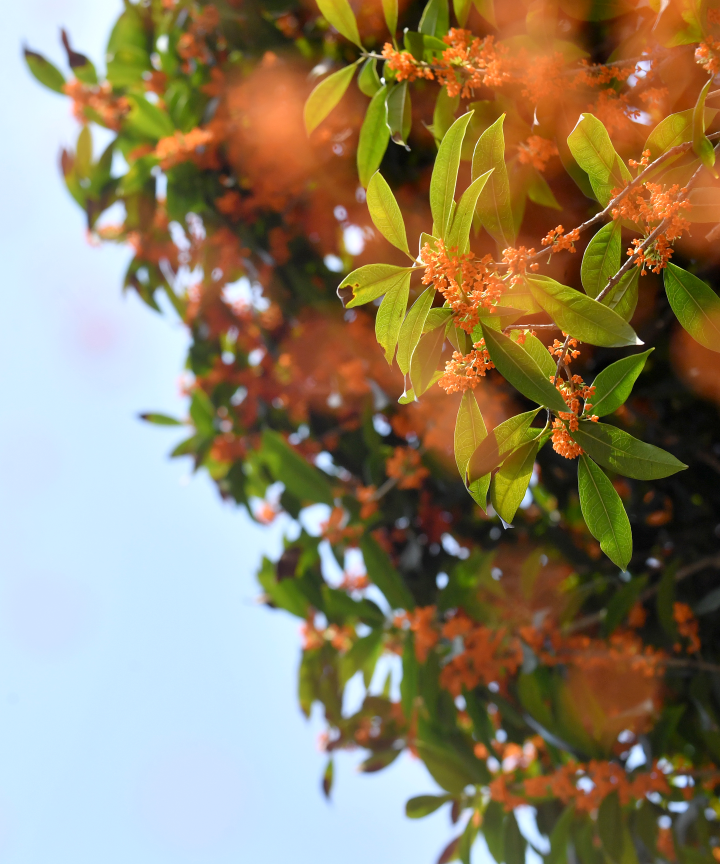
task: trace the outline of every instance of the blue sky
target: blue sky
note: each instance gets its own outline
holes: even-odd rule
[[[297,622],[258,606],[253,572],[262,553],[278,549],[278,530],[260,531],[239,511],[221,503],[208,479],[188,476],[188,465],[167,458],[178,432],[147,426],[136,419],[143,409],[182,414],[177,384],[187,342],[181,327],[119,291],[128,251],[87,245],[82,215],[64,190],[57,165],[60,145],[73,143],[77,132],[66,100],[41,89],[28,75],[19,55],[23,42],[60,61],[59,26],[68,27],[75,47],[98,62],[119,2],[26,0],[6,5],[2,77],[4,84],[0,237],[3,258],[0,429],[0,863],[5,864],[235,864],[253,861],[304,864],[326,861],[431,864],[452,835],[446,811],[414,823],[403,816],[405,798],[435,789],[423,767],[405,756],[380,776],[356,775],[357,754],[340,760],[334,801],[328,806],[318,788],[324,761],[314,744],[321,724],[303,720],[294,697],[299,648]]]

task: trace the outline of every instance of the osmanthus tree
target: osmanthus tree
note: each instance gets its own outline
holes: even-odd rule
[[[417,819],[447,804],[455,829],[439,861],[468,860],[478,835],[498,862],[521,864],[531,846],[548,864],[720,860],[720,643],[716,628],[720,606],[720,300],[716,294],[720,201],[714,142],[720,138],[713,80],[720,71],[720,6],[713,0],[456,0],[431,0],[424,6],[398,0],[230,1],[210,6],[184,0],[127,1],[109,39],[104,76],[63,37],[70,75],[28,49],[29,70],[47,87],[70,98],[81,129],[76,148],[61,155],[64,178],[95,238],[127,244],[133,253],[124,284],[152,308],[181,317],[191,336],[185,380],[189,418],[144,414],[148,422],[188,427],[190,434],[172,451],[207,471],[222,493],[264,523],[284,511],[293,525],[279,561],[264,560],[258,574],[265,602],[303,619],[298,701],[306,715],[319,702],[326,720],[324,791],[330,795],[336,751],[361,748],[366,773],[387,767],[405,750],[423,761],[438,790],[409,800],[406,813]],[[343,709],[349,680],[366,693],[358,711]],[[539,831],[526,838],[515,814],[532,807]],[[305,514],[320,503],[327,513],[318,533]]]

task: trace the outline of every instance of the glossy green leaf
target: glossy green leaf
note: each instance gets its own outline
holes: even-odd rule
[[[705,101],[714,79],[714,75],[706,83],[700,92],[699,96],[693,111],[692,127],[693,135],[693,150],[707,168],[711,170],[715,177],[717,174],[712,170],[715,163],[715,151],[713,145],[705,134]]]
[[[364,534],[359,542],[369,579],[383,594],[390,605],[394,609],[413,609],[415,604],[410,592],[387,554],[369,534]]]
[[[552,358],[545,344],[536,337],[531,334],[526,334],[524,345],[524,349],[535,361],[540,368],[544,376],[549,380],[552,375],[554,377],[557,369],[556,362]]]
[[[633,317],[639,298],[639,291],[640,271],[638,267],[633,267],[623,275],[618,283],[606,294],[601,302],[606,306],[614,311],[624,320],[629,323]]]
[[[387,362],[391,365],[400,330],[406,312],[411,274],[407,271],[402,278],[398,279],[385,295],[376,315],[375,330],[377,341],[384,350]]]
[[[542,307],[537,302],[531,291],[526,279],[523,279],[514,285],[508,287],[504,295],[504,301],[510,306],[522,310],[527,313],[533,313],[542,311]]]
[[[535,299],[561,329],[580,341],[604,347],[623,347],[642,344],[632,328],[621,316],[601,303],[571,288],[546,277],[528,277],[526,281]]]
[[[377,71],[377,58],[368,58],[362,66],[358,78],[358,87],[363,94],[371,98],[380,90],[383,86]]]
[[[490,488],[490,499],[495,510],[506,523],[511,524],[520,505],[526,493],[532,474],[536,456],[539,449],[539,441],[530,441],[523,444],[508,457],[493,478]]]
[[[409,255],[409,250],[404,222],[400,208],[391,189],[380,173],[376,172],[372,177],[367,188],[367,204],[373,223],[380,233],[394,246]]]
[[[411,98],[407,80],[389,88],[386,102],[387,108],[387,123],[391,137],[394,143],[407,147],[407,142],[411,131],[412,119]]]
[[[603,799],[598,810],[597,824],[598,832],[604,849],[608,856],[614,864],[620,864],[623,848],[623,816],[617,792],[613,792]]]
[[[599,541],[602,551],[622,570],[626,570],[632,556],[632,534],[629,520],[620,497],[610,481],[604,473],[589,457],[583,455],[579,457],[578,474],[578,486],[582,513],[588,528],[594,537]]]
[[[386,104],[387,86],[382,86],[373,96],[369,105],[360,131],[357,152],[357,165],[359,179],[363,187],[367,187],[373,176],[379,168],[386,151],[390,138],[390,133],[387,123],[387,108]]]
[[[448,0],[428,0],[421,17],[418,28],[420,33],[440,38],[448,33],[449,25],[449,7]]]
[[[347,308],[352,308],[372,301],[394,289],[398,283],[409,277],[411,268],[387,264],[368,264],[357,269],[344,278],[337,290],[338,295]]]
[[[304,122],[308,136],[321,123],[338,104],[348,88],[356,70],[356,64],[344,67],[325,78],[311,92],[304,106]]]
[[[406,804],[406,814],[408,818],[416,819],[424,817],[434,812],[444,804],[453,799],[450,795],[444,795],[440,796],[434,795],[421,795],[409,799]]]
[[[528,436],[530,425],[540,409],[514,416],[495,427],[481,442],[472,455],[467,466],[467,476],[469,484],[497,468],[518,446],[526,441]]]
[[[472,162],[472,179],[474,180],[489,170],[494,169],[478,200],[477,212],[483,226],[502,248],[513,246],[515,241],[515,231],[511,203],[509,178],[505,161],[505,148],[503,128],[504,113],[481,135],[476,145]]]
[[[691,189],[688,195],[688,199],[692,205],[690,209],[683,212],[683,217],[694,223],[716,223],[720,222],[720,188],[716,187],[701,187]]]
[[[340,33],[346,38],[358,46],[362,47],[361,41],[354,12],[348,0],[317,0],[317,4],[323,17]]]
[[[333,495],[328,479],[316,468],[310,464],[288,444],[280,434],[272,430],[267,429],[263,432],[261,456],[276,480],[281,481],[289,492],[301,500],[332,505]]]
[[[581,279],[584,290],[591,298],[596,298],[606,286],[610,278],[617,273],[621,265],[621,227],[619,222],[613,221],[603,226],[593,237],[586,248],[581,265]]]
[[[472,390],[468,390],[463,393],[460,403],[454,433],[454,451],[456,463],[460,474],[464,481],[469,460],[487,434],[487,430],[476,398]]]
[[[85,179],[89,178],[92,161],[92,136],[89,125],[85,125],[81,128],[76,146],[75,171],[78,178]]]
[[[720,352],[720,297],[702,280],[670,262],[664,272],[664,284],[669,303],[683,328],[700,344],[713,351]]]
[[[580,118],[567,140],[570,149],[579,166],[587,173],[595,195],[603,207],[611,200],[611,189],[624,187],[632,178],[629,171],[616,152],[609,135],[603,123],[591,114],[585,112]]]
[[[604,467],[628,477],[644,480],[658,479],[672,475],[688,467],[673,456],[660,448],[640,441],[619,428],[597,422],[583,421],[577,431],[573,432],[572,436],[591,458]]]
[[[592,406],[589,413],[593,414],[599,417],[612,413],[624,403],[630,394],[635,382],[642,371],[648,357],[653,350],[652,348],[642,353],[623,358],[613,363],[597,375],[593,383],[596,391],[590,399]]]
[[[394,36],[397,30],[398,14],[398,0],[382,0],[382,5],[386,24],[391,35]]]
[[[443,346],[445,341],[445,327],[439,327],[423,335],[419,341],[413,353],[409,371],[410,379],[416,398],[421,396],[432,384],[439,365]]]
[[[23,53],[26,62],[31,73],[36,79],[40,83],[47,88],[57,93],[62,94],[64,93],[65,78],[57,67],[40,54],[32,51],[26,48]]]
[[[435,228],[433,233],[441,239],[445,238],[449,230],[462,148],[464,137],[473,112],[469,112],[456,120],[445,135],[440,145],[434,164],[430,185],[430,206]]]
[[[500,374],[520,392],[528,398],[555,411],[567,411],[567,406],[562,396],[545,374],[534,358],[520,345],[501,333],[483,326],[483,333],[490,356]]]
[[[407,315],[401,327],[398,339],[397,362],[400,369],[404,375],[408,373],[413,353],[422,335],[425,322],[435,296],[435,289],[431,286],[426,289],[416,300]]]
[[[449,248],[457,247],[460,254],[468,253],[470,247],[469,240],[470,233],[478,199],[493,170],[493,168],[473,181],[463,194],[455,212],[447,239],[447,244]]]

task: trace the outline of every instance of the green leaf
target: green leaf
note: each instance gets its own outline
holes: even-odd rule
[[[175,128],[167,112],[152,104],[144,97],[137,95],[131,95],[127,97],[132,107],[125,121],[128,127],[136,133],[154,140],[172,136],[175,132]]]
[[[454,453],[459,473],[465,482],[467,465],[471,457],[487,434],[487,430],[475,396],[472,390],[467,390],[462,395],[458,412],[454,434]]]
[[[483,226],[502,248],[513,246],[515,241],[515,231],[512,211],[509,180],[505,159],[505,148],[503,128],[504,113],[481,135],[476,145],[472,162],[472,179],[474,180],[491,169],[495,169],[479,198],[477,212]]]
[[[398,12],[398,0],[382,0],[382,5],[386,23],[391,36],[394,36],[397,30]]]
[[[391,189],[380,173],[376,172],[372,177],[367,188],[367,204],[373,223],[381,234],[394,246],[409,255],[409,251],[404,221],[399,206]]]
[[[645,480],[660,479],[674,474],[688,467],[673,456],[660,448],[640,441],[619,428],[597,422],[582,421],[578,430],[572,433],[572,437],[592,458],[606,468],[631,478]]]
[[[260,455],[275,479],[281,481],[289,492],[301,500],[317,503],[333,504],[333,495],[329,482],[318,469],[311,465],[290,446],[280,434],[267,428],[262,435],[262,449]]]
[[[520,505],[526,493],[532,474],[536,456],[539,449],[539,441],[530,441],[523,444],[508,457],[499,470],[494,476],[490,488],[490,499],[495,510],[506,523],[511,524]]]
[[[601,303],[571,288],[546,277],[534,276],[526,280],[535,299],[561,329],[580,341],[603,347],[623,347],[642,344],[632,328],[621,316]]]
[[[383,87],[377,71],[377,58],[368,58],[361,68],[358,78],[358,87],[363,94],[371,98]]]
[[[514,812],[511,811],[506,817],[504,829],[504,859],[507,864],[525,864],[525,855],[527,843],[519,828]]]
[[[505,812],[501,803],[497,801],[490,801],[483,815],[483,835],[492,856],[498,864],[505,861],[504,844],[504,826]]]
[[[581,279],[584,290],[591,298],[596,298],[606,286],[610,278],[617,273],[621,265],[621,227],[619,221],[612,221],[603,226],[593,237],[586,248],[581,265]]]
[[[620,864],[623,850],[624,834],[623,830],[624,820],[617,792],[613,792],[603,799],[598,810],[597,825],[598,831],[604,850],[614,864]]]
[[[692,274],[669,262],[664,274],[664,284],[669,303],[683,328],[700,344],[713,351],[720,352],[720,299],[707,284]]]
[[[647,576],[636,578],[625,584],[616,592],[608,603],[602,625],[603,637],[609,636],[625,619],[638,600],[648,580]]]
[[[322,784],[322,790],[324,795],[328,800],[330,797],[333,783],[334,767],[334,762],[331,756],[328,761],[323,775]]]
[[[578,468],[578,480],[579,494],[582,513],[588,528],[593,536],[599,541],[602,551],[622,570],[626,570],[632,555],[632,535],[630,523],[619,495],[608,478],[588,456],[581,455]]]
[[[527,313],[533,313],[542,311],[542,309],[535,299],[526,280],[527,279],[523,279],[514,285],[509,286],[504,296],[509,305],[515,308],[520,309]]]
[[[337,71],[322,80],[311,92],[304,106],[304,122],[308,136],[321,123],[338,104],[348,88],[356,70],[356,64],[352,64]],[[331,0],[331,2],[341,2],[341,0]]]
[[[532,411],[512,417],[495,427],[481,442],[472,455],[467,466],[467,475],[469,484],[482,477],[498,467],[507,457],[514,450],[527,439],[530,425],[540,409]],[[535,430],[531,430],[534,438]]]
[[[460,101],[459,96],[449,97],[446,88],[440,88],[436,100],[433,116],[433,126],[432,130],[438,146],[449,129],[455,121],[455,115]]]
[[[371,658],[382,651],[383,635],[382,625],[367,635],[357,640],[341,659],[340,668],[340,680],[343,685],[359,671],[363,669]]]
[[[357,269],[344,278],[336,292],[348,309],[368,303],[389,292],[409,276],[411,268],[387,264],[368,264]]]
[[[423,333],[427,333],[443,325],[448,325],[452,316],[452,310],[447,307],[435,307],[430,310],[427,316],[423,330]]]
[[[358,770],[364,773],[374,773],[387,767],[395,761],[402,751],[401,749],[390,749],[378,752],[371,755],[358,766]]]
[[[440,38],[448,33],[449,25],[449,9],[448,0],[428,0],[420,20],[418,29],[420,33]]]
[[[317,0],[317,4],[323,17],[342,35],[362,49],[362,45],[355,16],[348,0]]]
[[[720,189],[717,187],[701,187],[691,189],[688,195],[688,199],[692,205],[690,210],[684,211],[683,217],[694,223],[716,223],[720,222]]]
[[[389,89],[386,102],[387,108],[387,123],[393,142],[404,146],[408,149],[407,142],[411,129],[412,120],[411,99],[407,80]]]
[[[433,234],[441,239],[445,238],[449,230],[462,148],[464,137],[473,112],[471,110],[456,120],[445,135],[440,145],[433,169],[430,185],[430,204],[434,225]]]
[[[461,28],[465,27],[472,3],[472,0],[453,0],[453,8],[457,19]]]
[[[609,366],[597,375],[593,383],[596,391],[591,398],[592,407],[588,412],[599,417],[612,413],[624,403],[629,396],[636,380],[644,368],[647,358],[654,349],[652,348],[642,353],[623,358]]]
[[[565,808],[555,824],[550,835],[550,851],[545,860],[545,864],[564,864],[568,859],[568,851],[567,846],[570,839],[570,831],[575,814],[574,805],[570,804]]]
[[[411,273],[407,271],[385,295],[376,315],[375,329],[376,337],[378,342],[384,350],[387,362],[391,364],[394,355],[399,333],[405,314],[407,306]]]
[[[416,819],[424,817],[434,812],[444,804],[452,800],[452,795],[446,795],[439,796],[435,795],[421,795],[409,799],[406,804],[406,814],[408,818]]]
[[[469,237],[478,199],[481,193],[494,169],[490,170],[473,181],[463,194],[455,212],[446,243],[449,248],[457,247],[459,254],[466,254],[469,250]]]
[[[616,187],[623,188],[632,178],[629,171],[616,152],[609,135],[603,123],[591,114],[585,112],[580,118],[567,140],[570,149],[579,166],[588,174],[595,195],[602,206],[606,206],[611,198],[611,190]]]
[[[651,153],[651,162],[671,148],[692,140],[693,132],[693,119],[694,109],[690,109],[672,114],[662,120],[651,132],[642,150],[650,149]],[[711,123],[717,113],[715,109],[706,109],[704,118],[705,128]],[[679,158],[679,154],[665,161],[658,169],[658,171],[665,171],[669,165]]]
[[[92,161],[92,134],[88,125],[84,125],[79,134],[76,148],[75,171],[78,178],[85,179],[89,178]]]
[[[140,419],[156,425],[169,426],[179,426],[184,425],[182,422],[170,416],[158,413],[144,413],[139,415]]]
[[[37,81],[47,88],[57,93],[62,94],[64,93],[65,78],[57,67],[40,54],[32,51],[26,48],[24,51],[24,57],[30,71]]]
[[[543,206],[558,210],[562,209],[553,192],[543,175],[533,168],[527,191],[528,198],[534,203]]]
[[[693,150],[700,158],[703,164],[717,177],[717,173],[712,169],[715,163],[715,153],[713,145],[705,134],[705,101],[710,88],[714,79],[714,75],[706,82],[699,95],[696,104],[693,110],[692,127],[693,135]]]
[[[445,327],[439,327],[422,336],[412,356],[410,367],[410,378],[414,393],[416,398],[420,397],[433,383],[435,374],[438,368],[445,339]]]
[[[601,301],[604,305],[616,312],[624,320],[629,323],[636,309],[639,295],[639,284],[640,270],[636,266],[622,276],[620,280]]]
[[[497,23],[494,5],[494,0],[473,0],[475,6],[479,14],[489,23],[494,27],[497,27]]]
[[[387,124],[387,86],[383,86],[374,95],[368,107],[360,132],[357,153],[357,165],[359,178],[363,187],[367,188],[372,177],[379,168],[386,151],[390,138],[390,131]]]
[[[515,388],[529,399],[556,411],[567,411],[567,405],[558,390],[548,379],[539,365],[522,347],[500,332],[483,326],[483,335],[491,358],[496,368]]]
[[[383,593],[391,608],[411,610],[415,605],[412,595],[386,553],[378,544],[371,535],[365,533],[359,542],[368,576],[375,586]]]
[[[413,353],[422,335],[425,322],[435,296],[435,290],[431,285],[416,299],[401,327],[398,339],[397,362],[400,369],[404,375],[408,373]]]
[[[556,363],[552,358],[546,346],[535,336],[531,334],[527,334],[523,345],[524,349],[535,361],[540,368],[544,376],[549,380],[551,376],[554,376],[557,370]]]

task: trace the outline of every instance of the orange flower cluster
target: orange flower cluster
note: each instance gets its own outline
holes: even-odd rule
[[[676,601],[673,605],[673,617],[677,625],[678,632],[680,636],[688,640],[687,653],[697,653],[701,647],[699,636],[699,624],[692,611],[689,605]],[[674,647],[674,651],[680,651],[681,647],[680,643],[676,643]]]
[[[359,538],[363,531],[362,526],[350,526],[346,525],[348,518],[346,511],[341,507],[334,507],[327,521],[323,521],[320,525],[321,536],[333,545],[344,543],[357,544]]]
[[[550,158],[557,156],[559,152],[555,142],[537,135],[530,135],[526,141],[518,145],[518,159],[523,164],[532,164],[538,171],[543,172]]]
[[[550,231],[541,241],[543,246],[551,246],[553,252],[557,252],[566,250],[574,254],[575,250],[574,244],[579,238],[579,230],[576,228],[572,230],[565,236],[563,225],[559,225]]]
[[[416,489],[421,487],[425,478],[429,475],[429,471],[421,463],[421,456],[419,452],[409,447],[396,446],[392,455],[386,460],[385,469],[388,477],[397,479],[399,489]]]
[[[192,161],[202,168],[212,169],[220,166],[213,164],[218,161],[214,151],[215,135],[208,129],[196,128],[184,134],[177,130],[172,136],[161,139],[154,150],[155,155],[160,161],[160,166],[164,171],[184,162]]]
[[[585,385],[581,376],[573,375],[568,382],[557,380],[557,387],[570,410],[566,412],[559,412],[559,419],[553,421],[552,443],[554,451],[568,459],[576,458],[584,452],[580,446],[574,441],[569,433],[576,431],[578,427],[580,415],[589,410],[592,406],[588,399],[595,391],[594,386]],[[593,415],[588,418],[597,422],[598,417]],[[582,412],[580,404],[583,400],[583,407]],[[579,352],[575,351],[573,356],[577,356]],[[559,340],[555,340],[557,346]]]
[[[213,55],[206,41],[220,25],[220,16],[218,10],[212,4],[192,9],[190,13],[192,21],[189,30],[181,35],[178,41],[177,48],[179,56],[185,60],[184,71],[191,72],[191,67],[191,60],[206,65],[213,61]]]
[[[300,629],[303,651],[316,650],[322,647],[324,643],[328,642],[339,651],[345,652],[352,646],[355,633],[353,629],[347,626],[340,626],[332,624],[323,629],[316,628],[316,613],[312,610]]]
[[[502,259],[503,264],[507,265],[510,276],[510,284],[514,285],[521,281],[528,268],[528,261],[535,253],[535,248],[528,249],[524,246],[521,246],[517,249],[510,247],[503,250]],[[537,271],[539,268],[539,263],[535,262],[529,265],[530,271]]]
[[[436,625],[437,610],[435,606],[418,607],[411,611],[395,617],[395,626],[402,627],[406,621],[409,625],[410,631],[414,633],[414,651],[418,662],[425,663],[429,653],[439,640],[440,635]]]
[[[478,343],[474,343],[473,348],[468,354],[464,355],[457,351],[453,352],[452,359],[446,362],[445,371],[438,383],[447,393],[458,392],[464,392],[469,389],[474,389],[479,382],[480,378],[486,375],[487,370],[495,368],[485,344],[485,340],[481,339]]]
[[[467,333],[472,333],[479,320],[477,311],[481,308],[491,308],[500,298],[505,290],[505,284],[497,277],[491,255],[479,259],[471,253],[459,254],[456,248],[446,249],[444,241],[437,240],[437,250],[433,250],[427,242],[423,247],[420,254],[421,263],[426,267],[421,281],[426,285],[432,284],[443,296],[453,311],[457,325],[463,328]]]
[[[123,119],[130,110],[130,103],[126,97],[113,95],[111,84],[107,81],[94,85],[84,83],[75,78],[63,85],[63,92],[73,100],[73,113],[76,120],[83,125],[87,123],[89,119],[98,119],[104,126],[115,131],[119,131]]]
[[[720,40],[708,35],[698,46],[695,51],[695,60],[708,74],[714,77],[720,70]]]
[[[364,520],[369,519],[378,509],[378,503],[374,496],[376,492],[376,487],[371,485],[366,487],[362,486],[358,487],[356,495],[361,505],[360,512],[360,518]]]

